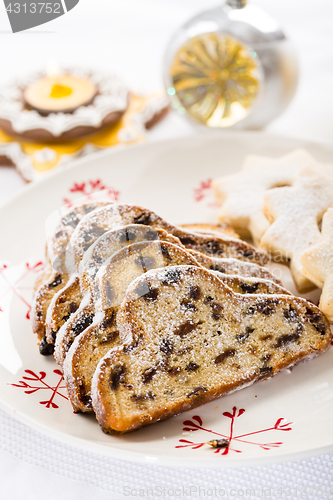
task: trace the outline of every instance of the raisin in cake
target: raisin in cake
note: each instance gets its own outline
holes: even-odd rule
[[[220,258],[206,255],[196,251],[188,249],[189,253],[204,267],[210,270],[217,271],[226,274],[239,275],[243,277],[254,277],[272,281],[277,284],[281,285],[281,281],[270,272],[267,268],[251,262],[248,262],[233,258]]]
[[[119,228],[109,230],[99,237],[86,251],[83,256],[80,266],[81,285],[84,292],[93,291],[95,277],[100,267],[105,265],[106,261],[112,257],[117,252],[123,248],[132,244],[144,241],[150,242],[159,240],[169,242],[179,246],[183,247],[179,239],[169,234],[163,229],[157,229],[138,224],[132,224]]]
[[[100,298],[94,308],[103,312],[99,316],[99,323],[93,325],[78,336],[66,339],[66,348],[68,352],[63,352],[63,365],[65,379],[72,404],[76,410],[87,411],[92,407],[89,401],[92,376],[99,361],[118,340],[118,329],[116,318],[118,308],[124,297],[128,286],[135,279],[151,269],[179,265],[199,265],[193,257],[185,250],[171,243],[164,241],[155,241],[149,242],[143,242],[135,243],[119,251],[113,255],[108,264],[99,277],[100,287]],[[60,347],[57,343],[57,352]],[[68,351],[71,342],[73,344]]]
[[[238,234],[232,227],[225,223],[220,223],[216,224],[210,223],[196,223],[192,224],[183,224],[179,226],[188,231],[196,233],[202,233],[214,235],[218,235],[222,234],[228,237],[239,238]]]
[[[75,338],[94,322],[94,318],[96,308],[102,312],[115,307],[121,303],[127,287],[133,279],[150,269],[170,265],[182,264],[199,265],[193,257],[185,250],[173,244],[166,241],[154,241],[150,242],[144,241],[124,248],[115,253],[109,261],[108,265],[97,273],[99,284],[95,289],[96,297],[92,302],[88,293],[84,299],[87,303],[79,309],[65,325],[60,329],[56,339],[55,356],[57,363],[62,366],[65,360],[67,353]],[[105,321],[103,315],[101,320],[98,317],[95,321]]]
[[[101,265],[113,254],[125,246],[129,245],[134,241],[153,241],[158,239],[172,242],[180,246],[182,246],[178,238],[174,237],[163,230],[150,228],[146,226],[138,225],[133,225],[106,232],[87,250],[80,265],[80,276],[73,273],[62,290],[61,287],[45,305],[47,311],[45,320],[43,319],[43,337],[45,333],[45,338],[43,342],[45,346],[41,352],[44,354],[52,354],[52,347],[46,346],[45,342],[49,344],[54,344],[57,333],[63,325],[69,318],[79,307],[83,295],[89,292],[93,294],[93,286],[94,276]],[[82,314],[78,314],[78,318],[74,317],[74,325],[79,319],[79,325],[83,325],[82,318]]]
[[[33,332],[37,334],[37,337],[40,342],[39,347],[41,354],[52,354],[54,348],[48,344],[45,333],[46,333],[46,327],[45,329],[47,312],[49,306],[55,294],[65,286],[70,277],[68,274],[62,274],[56,271],[52,270],[46,278],[46,282],[39,286],[34,296],[31,310],[32,328]]]
[[[96,208],[108,205],[108,202],[98,201],[89,202],[85,200],[81,201],[79,201],[69,208],[65,208],[64,213],[60,216],[60,220],[56,223],[52,233],[49,235],[47,245],[47,256],[49,264],[49,272],[45,274],[35,293],[31,311],[32,325],[33,332],[37,334],[37,337],[40,342],[40,352],[43,354],[51,354],[53,350],[52,344],[48,344],[46,336],[46,318],[48,308],[55,294],[66,285],[70,277],[66,264],[66,258],[69,240],[77,225],[83,217]]]
[[[78,224],[84,216],[98,208],[109,205],[110,201],[88,201],[84,198],[72,203],[71,206],[59,210],[59,220],[54,224],[54,228],[46,228],[52,233],[48,235],[47,244],[47,256],[53,268],[63,273],[70,273],[72,269],[68,269],[66,261],[66,255],[68,251],[68,244],[75,229]],[[53,220],[53,216],[48,225],[51,226]]]
[[[80,279],[78,275],[73,274],[68,281],[67,284],[54,295],[48,307],[46,318],[46,339],[49,344],[54,344],[57,333],[61,327],[70,317],[74,313],[79,309],[82,300],[82,296],[80,283]]]
[[[113,204],[108,206],[99,208],[88,214],[82,219],[71,236],[70,245],[73,250],[75,265],[78,270],[84,253],[97,239],[100,236],[110,229],[114,229],[131,224],[139,224],[164,229],[170,234],[178,238],[185,247],[210,255],[221,257],[232,257],[247,261],[251,261],[261,265],[267,263],[267,257],[250,245],[238,239],[224,236],[218,236],[206,234],[192,233],[170,224],[153,212],[144,208],[136,206],[120,205]]]
[[[303,299],[285,295],[244,295],[236,294],[212,273],[202,268],[190,266],[179,266],[168,269],[150,271],[133,282],[128,289],[117,318],[120,338],[125,344],[111,350],[100,362],[94,374],[92,385],[92,402],[98,421],[105,432],[114,431],[127,432],[198,406],[260,380],[274,375],[284,369],[322,353],[330,345],[331,335],[329,323],[317,307]],[[194,308],[182,309],[183,301],[192,301]]]
[[[116,315],[118,308],[114,307],[107,310],[107,315],[102,317],[99,324],[90,327],[76,337],[66,356],[63,368],[69,396],[75,411],[91,411],[91,381],[97,365],[100,360],[111,348],[120,344]],[[270,281],[254,278],[242,278],[238,276],[230,276],[216,272],[218,277],[227,285],[236,292],[247,294],[261,293],[273,294],[291,294],[280,286]],[[140,273],[135,262],[136,258],[132,259],[130,254],[127,259],[123,256],[125,263],[125,268],[128,269],[135,264],[132,277],[127,270],[126,277],[131,281]],[[114,269],[110,268],[109,273],[110,278],[109,282],[112,286],[112,279],[117,279],[117,263],[115,262]],[[182,303],[182,309],[194,309],[195,307],[193,300],[189,300]],[[123,293],[129,281],[124,283]],[[168,259],[165,264],[172,264]],[[195,299],[195,289],[192,298]]]

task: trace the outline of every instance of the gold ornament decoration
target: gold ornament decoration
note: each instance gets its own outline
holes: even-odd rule
[[[171,69],[173,87],[180,102],[187,112],[195,119],[211,127],[228,127],[244,119],[256,99],[260,86],[260,78],[259,65],[256,53],[232,36],[216,33],[207,33],[195,37],[187,41],[178,51],[174,59]]]
[[[244,0],[226,0],[215,7],[198,14],[180,27],[171,39],[166,51],[164,66],[164,81],[174,109],[180,115],[184,115],[199,124],[214,128],[259,129],[265,126],[282,113],[290,102],[297,88],[298,76],[298,61],[292,44],[285,35],[278,21],[264,10]]]

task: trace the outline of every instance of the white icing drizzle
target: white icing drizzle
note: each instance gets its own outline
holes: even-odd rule
[[[37,111],[24,109],[24,105],[21,99],[21,90],[46,74],[39,72],[20,78],[6,86],[0,87],[0,118],[10,121],[14,131],[20,133],[39,128],[46,130],[54,136],[59,137],[65,132],[70,130],[78,126],[90,126],[98,128],[104,119],[110,112],[125,111],[127,107],[128,94],[128,90],[116,75],[94,72],[81,68],[69,68],[62,71],[64,73],[69,73],[74,76],[88,78],[95,83],[98,89],[99,93],[91,105],[85,106],[81,106],[72,113],[52,113],[47,116],[41,116]]]

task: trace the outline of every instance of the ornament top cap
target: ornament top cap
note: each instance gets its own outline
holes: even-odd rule
[[[246,6],[247,2],[247,0],[227,0],[226,4],[227,3],[230,7],[237,9],[240,9]]]

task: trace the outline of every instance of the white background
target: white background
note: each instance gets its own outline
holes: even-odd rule
[[[48,24],[22,33],[12,34],[3,3],[0,3],[0,84],[28,71],[45,67],[49,58],[65,65],[81,64],[116,72],[134,91],[151,92],[162,87],[163,54],[169,39],[180,24],[199,11],[220,4],[215,0],[80,0],[79,4],[66,15]],[[258,468],[241,472],[197,473],[153,470],[153,468],[127,465],[89,455],[63,446],[29,430],[1,412],[0,429],[0,498],[20,499],[71,498],[122,498],[121,485],[134,478],[142,484],[149,484],[153,478],[171,484],[197,477],[200,484],[209,481],[228,487],[258,484],[268,487],[272,484],[292,485],[298,483],[313,485],[332,484],[332,456],[296,464],[280,465],[270,468]],[[270,132],[333,143],[333,0],[253,0],[253,3],[266,9],[280,20],[295,44],[299,54],[301,71],[299,88],[293,102],[285,113],[267,128]],[[196,130],[181,117],[172,113],[150,135],[150,140],[192,134]],[[25,184],[13,169],[0,166],[0,204]],[[98,474],[99,463],[104,474]],[[318,498],[314,493],[307,498]]]

